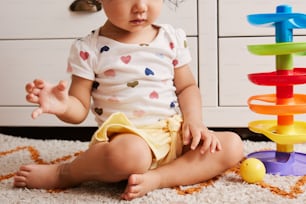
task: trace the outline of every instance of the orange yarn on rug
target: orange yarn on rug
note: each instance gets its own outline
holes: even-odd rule
[[[301,189],[306,183],[306,175],[300,178],[294,185],[290,187],[290,191],[289,192],[271,184],[269,184],[263,181],[254,184],[266,189],[267,189],[271,192],[277,195],[291,199],[297,198],[297,196],[305,192]],[[191,187],[185,187],[183,188],[179,186],[180,187],[175,187],[176,190],[179,195],[183,195],[196,193],[199,192],[205,187],[213,185],[222,175],[216,177],[205,182],[203,182]],[[239,163],[239,164],[232,168],[226,171],[224,174],[230,173],[234,173],[240,176],[240,167],[241,163]],[[243,182],[242,178],[240,182]],[[249,185],[251,184],[246,184]]]
[[[0,157],[4,157],[5,156],[16,152],[21,151],[27,150],[29,152],[34,163],[39,164],[54,164],[62,162],[70,159],[79,155],[83,151],[79,151],[75,153],[68,155],[66,155],[56,159],[49,162],[47,162],[40,158],[40,154],[38,150],[35,148],[31,146],[19,146],[14,149],[13,149],[6,151],[0,152]],[[15,172],[10,173],[5,175],[0,175],[0,182],[4,180],[12,178],[15,174]]]

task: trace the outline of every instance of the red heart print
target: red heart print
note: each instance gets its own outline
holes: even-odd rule
[[[178,64],[178,60],[176,59],[175,58],[172,62],[173,66],[176,66]]]
[[[115,77],[116,75],[116,73],[114,69],[109,69],[105,71],[104,74],[105,76],[110,77]]]
[[[149,97],[152,99],[158,99],[159,98],[159,94],[155,91],[153,91],[151,92]]]
[[[89,53],[85,51],[80,51],[80,56],[83,60],[87,60],[89,56]]]
[[[121,58],[120,58],[123,63],[128,64],[130,62],[131,58],[131,56],[129,55],[127,56],[121,56]]]
[[[174,49],[174,43],[172,42],[171,41],[169,45],[171,49]]]

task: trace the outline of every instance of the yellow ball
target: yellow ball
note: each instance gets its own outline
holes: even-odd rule
[[[260,181],[263,180],[264,177],[266,173],[266,170],[264,165],[259,159],[253,158],[249,158],[245,160],[244,160],[241,165],[240,170],[241,177],[247,182],[250,183],[255,183]]]

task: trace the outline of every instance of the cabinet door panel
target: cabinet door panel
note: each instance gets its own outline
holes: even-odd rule
[[[29,105],[25,100],[25,91],[24,86],[26,82],[29,82],[36,78],[42,78],[47,79],[52,82],[57,82],[58,80],[67,78],[66,71],[67,57],[72,40],[20,40],[18,41],[0,41],[0,49],[2,53],[0,57],[1,63],[1,71],[0,80],[4,86],[0,86],[0,92],[5,93],[6,97],[1,97],[0,102],[1,106],[14,106]]]
[[[250,25],[247,21],[247,15],[251,14],[264,13],[275,13],[276,6],[280,5],[285,4],[291,5],[293,12],[300,13],[306,13],[306,5],[304,1],[296,0],[286,0],[288,1],[278,0],[269,1],[265,0],[254,0],[250,1],[246,0],[219,0],[219,36],[245,36],[274,35],[274,30],[270,27],[257,27]],[[296,34],[306,34],[306,30],[304,29],[301,30],[297,29],[295,31]]]

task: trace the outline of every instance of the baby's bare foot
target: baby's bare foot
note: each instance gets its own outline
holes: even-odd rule
[[[128,179],[128,183],[125,190],[123,194],[121,195],[122,199],[129,200],[146,195],[147,193],[156,189],[160,187],[160,177],[158,173],[156,172],[149,171],[149,172],[142,174],[132,174]]]
[[[24,165],[26,166],[21,166],[19,170],[16,174],[14,178],[14,186],[17,187],[37,188],[40,189],[49,189],[62,188],[68,185],[64,184],[62,179],[60,177],[61,172],[63,168],[62,169],[62,165]]]

